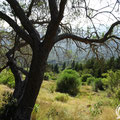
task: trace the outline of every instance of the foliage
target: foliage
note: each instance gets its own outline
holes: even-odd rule
[[[14,88],[15,86],[15,82],[14,77],[11,71],[9,70],[5,70],[7,69],[3,70],[1,74],[0,75],[0,84],[8,85],[9,87]]]
[[[47,72],[45,73],[44,74],[44,80],[49,80],[50,78],[50,76],[48,72]]]
[[[2,107],[0,109],[0,119],[3,120],[7,120],[11,118],[14,114],[17,106],[17,100],[12,97],[12,93],[6,92],[4,92],[3,95],[3,101],[2,99],[3,102]]]
[[[59,67],[57,63],[54,67],[54,71],[55,73],[59,73]]]
[[[88,69],[86,68],[82,70],[82,74],[89,74],[93,75],[94,72],[93,69]]]
[[[67,102],[69,98],[68,94],[61,94],[57,96],[54,98],[58,101],[65,102]]]
[[[73,60],[71,64],[71,69],[73,69],[74,71],[75,67],[75,61]]]
[[[33,109],[32,116],[32,120],[36,120],[37,118],[37,114],[39,110],[39,104],[35,104]]]
[[[92,84],[92,87],[95,92],[98,92],[98,90],[104,90],[103,83],[102,82],[102,78],[96,78]]]
[[[102,81],[106,89],[112,93],[115,94],[115,98],[116,96],[119,100],[120,96],[120,90],[119,92],[120,86],[120,70],[118,70],[115,72],[114,72],[111,70],[107,72],[108,73],[103,74],[104,79],[103,77]]]
[[[90,108],[90,112],[92,116],[95,116],[101,114],[102,112],[101,106],[103,105],[102,101],[100,101],[98,102],[92,106]]]
[[[51,117],[52,120],[56,119],[55,118],[58,114],[58,113],[55,107],[51,107],[53,108],[49,109],[48,113],[46,115],[48,119],[49,120]]]
[[[56,88],[56,86],[52,85],[51,85],[49,89],[50,92],[53,93],[55,92]]]
[[[88,77],[87,80],[87,85],[91,85],[93,81],[94,82],[95,81],[95,77],[91,76],[93,77]]]
[[[66,63],[64,62],[62,66],[62,72],[66,67]]]
[[[33,107],[33,112],[37,113],[39,109],[39,104],[35,104],[34,109]]]
[[[67,93],[73,96],[74,96],[75,94],[76,96],[79,91],[80,82],[79,78],[79,74],[75,71],[70,69],[67,69],[65,70],[60,74],[58,79],[57,82],[57,86],[56,90],[63,93]]]
[[[81,81],[84,82],[86,82],[89,77],[93,77],[92,76],[91,74],[83,74],[81,77]]]

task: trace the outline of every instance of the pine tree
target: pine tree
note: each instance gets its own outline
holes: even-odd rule
[[[62,68],[62,72],[66,67],[66,63],[64,61]]]
[[[59,68],[57,63],[54,67],[54,72],[59,73]]]
[[[71,69],[73,69],[74,71],[75,67],[75,61],[73,60],[71,65]]]

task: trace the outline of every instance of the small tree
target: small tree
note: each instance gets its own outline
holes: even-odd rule
[[[71,69],[73,69],[74,71],[75,67],[75,61],[73,60],[71,64]]]
[[[62,72],[66,67],[66,63],[64,62],[62,66]]]
[[[83,70],[83,66],[81,62],[79,65],[79,70]]]
[[[55,73],[59,73],[59,68],[57,63],[54,67],[54,71]]]
[[[69,69],[64,70],[61,74],[60,74],[58,79],[57,82],[57,86],[56,90],[63,93],[67,93],[73,96],[78,94],[79,92],[79,88],[80,84],[79,75],[76,71]]]
[[[74,70],[75,69],[77,71],[79,71],[79,64],[80,63],[76,62]]]

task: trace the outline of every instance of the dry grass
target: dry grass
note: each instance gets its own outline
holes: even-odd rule
[[[53,81],[44,81],[39,95],[36,103],[40,105],[38,112],[36,113],[37,119],[38,120],[115,120],[116,118],[115,111],[110,105],[110,104],[112,101],[112,99],[106,97],[106,93],[101,91],[97,93],[92,91],[92,88],[89,86],[82,86],[80,91],[81,91],[79,95],[75,97],[73,97],[69,96],[69,98],[67,102],[63,102],[55,100],[56,96],[62,95],[62,93],[55,92],[51,92],[51,86],[54,86],[55,88],[55,82]],[[96,115],[97,116],[92,116],[90,109],[96,104],[100,102],[102,102],[102,104],[100,108],[98,109],[102,109],[102,111],[101,113]]]
[[[89,86],[82,86],[80,91],[81,91],[79,95],[75,97],[73,97],[69,96],[67,102],[63,102],[55,100],[56,96],[63,95],[62,93],[55,92],[55,82],[53,81],[44,81],[38,97],[36,103],[38,106],[37,111],[33,111],[32,116],[32,120],[115,120],[116,118],[114,107],[113,109],[110,105],[110,104],[112,101],[113,100],[107,97],[106,98],[106,93],[104,92],[99,91],[98,93],[93,92],[91,87]],[[97,111],[99,112],[99,108],[102,112],[97,114],[94,116],[91,114],[91,108],[94,108],[94,105],[98,103],[102,103],[100,107],[98,107],[98,109],[94,109],[92,112],[96,112]],[[2,94],[5,90],[9,91],[13,91],[7,87],[3,85],[0,85],[0,98],[2,98]]]
[[[2,106],[3,100],[2,102],[3,97],[4,96],[2,96],[4,92],[12,92],[13,90],[8,87],[4,85],[1,85],[0,83],[0,108]]]

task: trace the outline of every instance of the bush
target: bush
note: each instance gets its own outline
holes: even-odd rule
[[[6,69],[2,71],[0,75],[0,84],[8,85],[9,87],[14,88],[15,86],[15,80],[13,75],[11,71],[10,70],[6,70]]]
[[[57,96],[54,98],[58,101],[65,102],[67,102],[69,98],[68,94],[62,94]]]
[[[81,82],[86,82],[88,80],[86,79],[93,76],[90,74],[83,74],[81,77]]]
[[[112,97],[113,96],[119,99],[120,101],[120,89],[119,91],[120,87],[120,70],[118,70],[115,72],[114,72],[111,70],[106,73],[104,74],[103,75],[104,78],[102,80],[103,83],[108,92],[107,92],[109,96],[109,94],[110,92]]]
[[[51,76],[51,80],[57,80],[57,76]]]
[[[96,92],[98,92],[98,90],[104,90],[103,83],[102,82],[102,78],[96,78],[94,82],[92,84],[93,90]]]
[[[120,89],[117,89],[115,93],[115,97],[119,99],[120,101]]]
[[[52,72],[48,72],[44,73],[44,80],[56,80],[57,78],[57,74],[56,74]]]
[[[93,84],[91,83],[95,81],[95,77],[90,77],[88,78],[87,79],[87,85]]]
[[[115,89],[119,89],[120,83],[120,70],[119,70],[115,72],[114,72],[111,70],[106,73],[102,75],[104,76],[102,77],[106,77],[102,80],[103,83],[106,87],[106,89],[110,89],[113,93],[117,90]]]
[[[58,79],[57,80],[57,84],[56,91],[58,91],[64,93],[68,93],[68,94],[73,96],[77,95],[77,94],[79,91],[80,82],[79,78],[79,74],[75,71],[70,69],[67,69],[65,70],[60,74]]]
[[[86,68],[82,70],[82,74],[89,74],[93,75],[94,71],[93,73],[93,69],[86,69]]]
[[[44,80],[49,80],[50,78],[50,76],[48,72],[47,72],[45,73],[44,74]]]
[[[13,117],[17,107],[17,100],[13,98],[12,93],[6,92],[4,92],[3,95],[2,102],[3,100],[2,107],[0,109],[0,120],[9,120],[13,118],[11,117]]]

